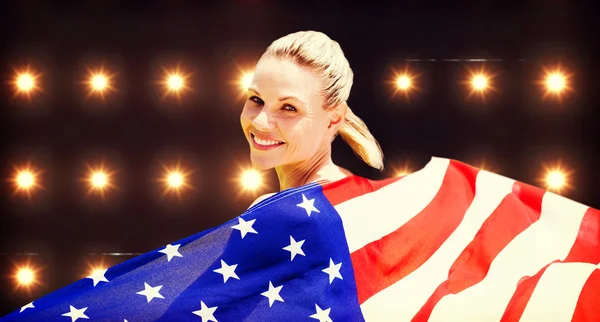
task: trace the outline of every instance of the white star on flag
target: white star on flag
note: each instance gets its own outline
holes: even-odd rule
[[[247,233],[253,233],[258,234],[257,232],[252,226],[256,219],[254,219],[247,221],[240,217],[239,219],[239,223],[238,224],[231,227],[231,228],[239,230],[241,233],[241,238],[243,239]]]
[[[96,269],[98,270],[94,270],[92,274],[86,278],[89,278],[93,280],[93,284],[94,288],[100,281],[106,282],[110,282],[106,279],[105,274],[108,269]]]
[[[283,285],[276,287],[273,286],[271,281],[269,281],[269,289],[261,294],[269,299],[269,306],[271,307],[275,300],[279,301],[284,302],[279,293],[280,292]]]
[[[20,312],[20,313],[24,311],[26,309],[31,308],[35,308],[33,304],[33,302],[29,302],[31,303],[24,305],[26,306],[21,307]]]
[[[62,314],[62,316],[66,316],[71,318],[71,322],[73,322],[80,318],[85,319],[89,319],[89,317],[84,314],[85,310],[87,310],[87,307],[81,309],[77,309],[74,307],[70,305],[70,311],[66,313]]]
[[[343,278],[340,273],[340,270],[342,263],[334,264],[333,260],[330,257],[330,265],[328,268],[321,270],[324,272],[328,274],[329,276],[329,283],[331,284],[333,280],[337,277],[343,280]]]
[[[316,303],[315,305],[316,309],[316,313],[310,316],[311,318],[316,319],[317,319],[321,322],[333,322],[329,316],[329,315],[331,308],[325,309],[327,310],[322,310]]]
[[[201,317],[202,318],[202,322],[207,322],[211,321],[218,322],[216,318],[214,317],[214,313],[218,307],[217,306],[209,308],[202,300],[201,302],[201,309],[193,312],[193,314],[194,314]]]
[[[159,292],[159,291],[162,287],[162,285],[156,286],[157,287],[152,287],[144,281],[145,286],[145,290],[135,293],[141,295],[146,296],[148,304],[153,298],[159,298],[164,299],[164,298]]]
[[[287,246],[282,249],[289,251],[290,251],[291,257],[291,262],[295,257],[295,256],[299,254],[303,256],[306,256],[301,248],[305,240],[302,240],[298,242],[296,242],[294,238],[290,235],[290,245]]]
[[[232,265],[228,265],[227,263],[222,260],[221,261],[221,268],[217,269],[213,271],[223,275],[224,283],[230,278],[234,278],[240,280],[240,279],[235,272],[235,270],[237,266],[237,264]]]
[[[303,202],[299,204],[297,204],[297,206],[305,209],[307,213],[307,214],[310,218],[310,216],[313,210],[314,211],[318,213],[321,212],[316,208],[314,207],[314,203],[315,199],[314,198],[309,200],[306,198],[304,194],[302,194]]]
[[[158,251],[167,255],[168,262],[170,262],[171,259],[176,256],[179,257],[183,257],[178,251],[180,244],[174,245],[170,245],[170,244],[163,249]]]

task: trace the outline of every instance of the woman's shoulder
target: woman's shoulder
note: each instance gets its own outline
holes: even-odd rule
[[[275,194],[276,193],[268,193],[263,195],[262,195],[257,198],[248,208],[250,208],[265,199],[266,199]]]

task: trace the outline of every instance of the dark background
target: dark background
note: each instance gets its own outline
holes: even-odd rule
[[[12,68],[30,64],[45,75],[41,79],[44,92],[33,96],[31,103],[19,98],[12,100],[12,86],[5,85],[0,99],[4,137],[0,167],[4,179],[13,176],[13,165],[31,164],[44,171],[41,178],[44,189],[33,193],[30,201],[22,195],[12,196],[13,186],[6,181],[2,186],[2,202],[0,264],[1,316],[89,274],[88,265],[102,262],[109,266],[224,222],[242,213],[258,195],[278,190],[275,173],[267,173],[267,187],[254,193],[241,191],[235,180],[241,167],[249,166],[249,151],[238,121],[243,102],[232,82],[239,78],[238,68],[251,68],[270,42],[293,31],[321,30],[340,43],[356,75],[349,105],[365,121],[382,146],[386,159],[386,171],[381,173],[360,162],[339,138],[334,143],[334,161],[359,175],[374,179],[389,177],[407,163],[413,171],[421,168],[434,156],[456,159],[479,167],[484,160],[488,168],[507,177],[542,187],[543,165],[553,166],[559,161],[573,173],[568,179],[574,188],[562,192],[566,197],[600,209],[597,79],[598,64],[591,53],[593,10],[567,1],[529,3],[514,7],[494,5],[488,2],[452,7],[408,2],[394,7],[375,5],[361,7],[340,2],[229,1],[193,6],[194,1],[142,1],[138,2],[96,1],[54,4],[31,1],[12,1],[1,4],[4,43],[0,63],[5,81],[12,79]],[[160,100],[162,89],[151,82],[161,79],[161,65],[172,68],[179,63],[189,73],[194,92],[184,95],[180,104],[174,99]],[[113,177],[119,190],[109,191],[104,200],[95,195],[85,196],[87,187],[80,180],[86,173],[85,162],[95,166],[104,159],[106,167],[120,171]],[[171,194],[161,199],[162,187],[154,180],[162,174],[161,164],[172,166],[180,159],[182,168],[196,170],[188,177],[195,190],[186,190],[179,200]],[[465,88],[459,82],[467,77],[467,68],[479,69],[483,63],[463,61],[470,58],[494,59],[483,66],[496,75],[492,83],[499,91],[488,94],[483,102],[477,95],[468,99]],[[109,71],[118,73],[114,80],[117,91],[108,95],[104,104],[95,97],[84,101],[86,66],[96,68],[103,63]],[[573,74],[569,81],[574,90],[559,101],[551,96],[542,100],[543,89],[534,83],[542,78],[544,68],[559,65]],[[412,93],[409,100],[393,95],[393,88],[384,83],[405,66],[421,76],[416,80],[421,91]],[[38,277],[42,284],[27,290],[14,288],[14,266],[29,262],[39,268]],[[122,256],[101,256],[96,253],[135,253]]]

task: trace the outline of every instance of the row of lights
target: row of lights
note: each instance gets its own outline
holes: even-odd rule
[[[542,80],[536,82],[546,88],[544,98],[551,94],[557,95],[560,101],[562,93],[573,90],[568,81],[572,74],[563,71],[560,66],[551,70],[544,67]],[[14,97],[22,93],[31,101],[31,95],[36,92],[44,92],[38,80],[44,74],[36,73],[29,65],[22,70],[14,69],[14,80],[8,82],[15,87]],[[88,68],[88,79],[80,82],[90,88],[85,99],[96,93],[103,100],[108,92],[117,90],[110,82],[115,77],[117,73],[109,73],[103,65],[96,70]],[[163,98],[173,93],[179,100],[183,91],[193,91],[187,82],[192,73],[185,73],[178,67],[172,70],[163,69],[165,74],[164,79],[154,83],[165,86]],[[487,72],[483,69],[476,71],[469,69],[468,78],[460,83],[470,87],[469,97],[475,93],[482,95],[489,91],[498,91],[491,83],[495,75]],[[408,96],[408,91],[420,90],[415,81],[419,76],[406,69],[402,72],[394,72],[394,76],[391,82],[396,88],[395,94],[401,92]],[[252,80],[253,72],[242,72],[240,78],[236,83],[245,91]]]
[[[13,68],[14,75],[12,80],[6,82],[14,87],[13,100],[16,96],[23,95],[31,102],[32,94],[44,92],[39,80],[45,75],[41,72],[37,72],[29,64],[25,67],[20,69]],[[116,77],[118,73],[114,72],[109,72],[103,64],[98,69],[87,68],[87,78],[79,83],[88,87],[86,99],[95,94],[99,96],[103,102],[108,92],[116,92],[117,90],[112,81]],[[189,79],[192,75],[181,70],[181,65],[169,70],[163,66],[164,79],[153,82],[164,87],[163,99],[171,94],[176,96],[180,101],[182,92],[189,91],[193,91],[189,84]],[[253,76],[252,72],[240,70],[241,75],[239,80],[235,82],[244,92],[249,86]]]
[[[40,181],[39,177],[42,171],[34,171],[29,163],[26,167],[21,168],[15,167],[15,171],[14,176],[9,180],[15,184],[14,194],[24,193],[30,198],[33,190],[37,188],[43,188]],[[170,168],[163,166],[165,172],[163,177],[156,180],[165,186],[164,194],[171,192],[176,193],[181,199],[181,190],[187,188],[193,188],[186,178],[195,170],[183,170],[179,164],[177,166]],[[99,192],[103,199],[107,190],[116,188],[111,179],[115,175],[116,171],[111,171],[102,166],[95,169],[88,166],[89,174],[81,180],[85,182],[89,185],[88,195],[94,192]],[[571,172],[566,170],[560,165],[554,168],[550,168],[544,165],[544,174],[543,179],[546,189],[558,192],[562,189],[570,186],[567,182],[567,177]],[[241,175],[236,179],[244,190],[250,190],[254,191],[262,186],[263,182],[261,172],[251,168],[249,169],[241,170]],[[402,169],[395,169],[394,171],[396,176],[404,176],[412,171],[406,166]],[[484,165],[479,167],[485,169]]]
[[[14,281],[14,290],[18,290],[23,289],[29,293],[31,292],[33,287],[39,286],[43,284],[39,277],[40,273],[44,270],[43,267],[37,267],[30,262],[32,261],[27,261],[26,263],[14,265],[14,271],[11,275]],[[97,276],[103,276],[109,266],[102,260],[97,263],[86,262],[87,269],[88,273],[80,277],[92,278],[96,284],[97,282]],[[133,255],[140,255],[138,254],[130,254]]]
[[[30,200],[35,189],[45,189],[41,182],[40,177],[44,170],[36,170],[29,162],[23,167],[13,166],[14,170],[13,176],[8,180],[14,184],[14,189],[13,196],[20,194],[25,194]],[[80,180],[88,186],[87,195],[94,193],[98,193],[104,200],[106,192],[118,188],[113,182],[113,178],[118,171],[114,170],[109,170],[103,163],[98,167],[94,168],[86,164],[88,174]],[[163,164],[164,174],[155,180],[164,186],[164,191],[163,196],[173,192],[181,199],[181,192],[185,189],[191,189],[195,188],[188,182],[188,177],[196,170],[184,170],[179,163],[171,168]],[[240,168],[241,173],[236,180],[244,190],[248,190],[255,191],[263,186],[263,178],[261,172],[252,168],[244,169]]]
[[[560,66],[551,69],[543,67],[543,74],[541,80],[536,81],[535,83],[545,88],[544,99],[551,94],[556,95],[560,101],[563,94],[574,90],[569,84],[569,80],[573,75],[573,73],[568,73],[562,69]],[[497,75],[485,71],[482,67],[479,71],[468,68],[468,77],[459,83],[470,88],[468,96],[469,98],[474,94],[478,94],[485,98],[485,93],[491,91],[495,92],[499,90],[491,82]],[[415,84],[415,80],[421,74],[414,74],[406,69],[401,72],[394,71],[393,83],[396,89],[393,95],[400,93],[404,94],[407,98],[410,91],[421,89]]]

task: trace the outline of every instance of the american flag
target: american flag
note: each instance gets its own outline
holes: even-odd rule
[[[354,175],[335,182],[310,184],[277,193],[253,206],[240,216],[220,226],[172,243],[85,278],[21,307],[0,321],[259,321],[579,321],[600,321],[600,211],[549,192],[454,160],[434,157],[423,169],[408,175],[384,180],[371,180]]]

